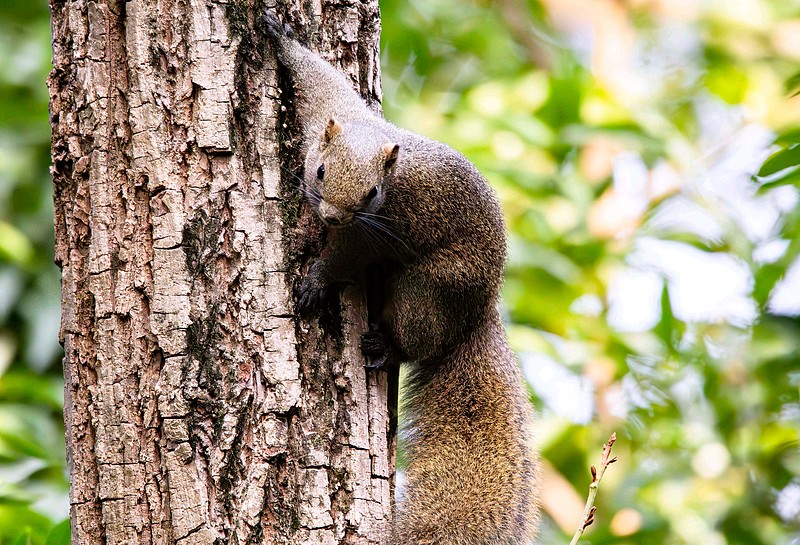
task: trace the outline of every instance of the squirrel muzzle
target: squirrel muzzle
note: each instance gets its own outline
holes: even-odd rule
[[[318,209],[318,214],[325,224],[332,227],[346,225],[351,221],[353,214],[349,212],[344,211],[337,207],[321,199]]]

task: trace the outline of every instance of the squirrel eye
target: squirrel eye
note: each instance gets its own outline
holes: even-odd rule
[[[376,197],[378,192],[378,186],[373,186],[370,190],[366,196],[367,200],[370,200]]]
[[[325,167],[323,163],[322,165],[319,166],[317,170],[317,178],[321,180],[324,178],[325,171]]]

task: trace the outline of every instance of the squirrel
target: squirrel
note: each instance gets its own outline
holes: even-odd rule
[[[264,28],[280,63],[287,69],[295,92],[295,107],[302,126],[305,167],[302,179],[307,200],[326,226],[326,240],[318,258],[312,262],[298,289],[297,308],[303,317],[317,313],[341,285],[360,282],[366,267],[378,263],[385,265],[382,289],[385,297],[378,330],[364,333],[360,348],[373,368],[402,363],[410,369],[405,395],[407,451],[406,488],[391,535],[391,545],[506,545],[531,543],[538,525],[539,465],[532,439],[533,410],[514,354],[509,348],[497,306],[506,257],[505,226],[500,206],[487,181],[465,157],[448,146],[394,126],[369,109],[344,76],[314,52],[301,45],[271,12],[264,15]]]

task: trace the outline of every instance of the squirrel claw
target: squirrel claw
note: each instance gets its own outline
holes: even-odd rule
[[[365,367],[371,369],[382,369],[388,367],[391,361],[391,351],[387,339],[381,330],[365,332],[361,337],[361,351],[366,357],[368,362]]]
[[[383,333],[380,331],[369,331],[361,335],[361,350],[364,355],[371,356],[379,356],[388,354],[387,345]]]
[[[266,11],[261,18],[265,32],[270,38],[274,40],[280,37],[285,36],[289,38],[294,38],[294,32],[288,24],[282,24],[275,14],[269,11]]]
[[[380,370],[387,367],[388,354],[377,358],[367,357],[368,361],[364,366],[365,368],[375,370]]]
[[[327,297],[327,290],[323,287],[315,286],[312,282],[308,282],[306,277],[300,287],[296,306],[299,313],[302,317],[307,317],[319,311]]]
[[[298,290],[296,308],[301,317],[308,317],[320,311],[324,305],[332,291],[331,286],[322,279],[322,270],[325,266],[320,260],[316,260],[309,268],[307,273],[303,278]]]
[[[267,11],[261,16],[261,21],[266,32],[271,38],[277,37],[283,33],[283,28],[280,22],[275,14],[271,12]]]

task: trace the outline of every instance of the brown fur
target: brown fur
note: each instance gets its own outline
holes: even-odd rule
[[[296,88],[298,115],[304,123],[306,154],[305,183],[310,202],[331,227],[324,249],[303,280],[297,307],[304,313],[320,307],[333,285],[358,281],[365,266],[378,261],[389,265],[380,336],[366,334],[362,348],[370,356],[411,365],[411,379],[407,389],[408,485],[391,542],[398,545],[507,545],[531,543],[538,519],[538,464],[532,442],[532,411],[514,354],[509,349],[496,307],[505,259],[505,236],[501,210],[487,182],[470,162],[447,146],[393,126],[371,112],[339,73],[317,56],[286,35],[272,15],[266,25],[280,60],[289,70]]]

